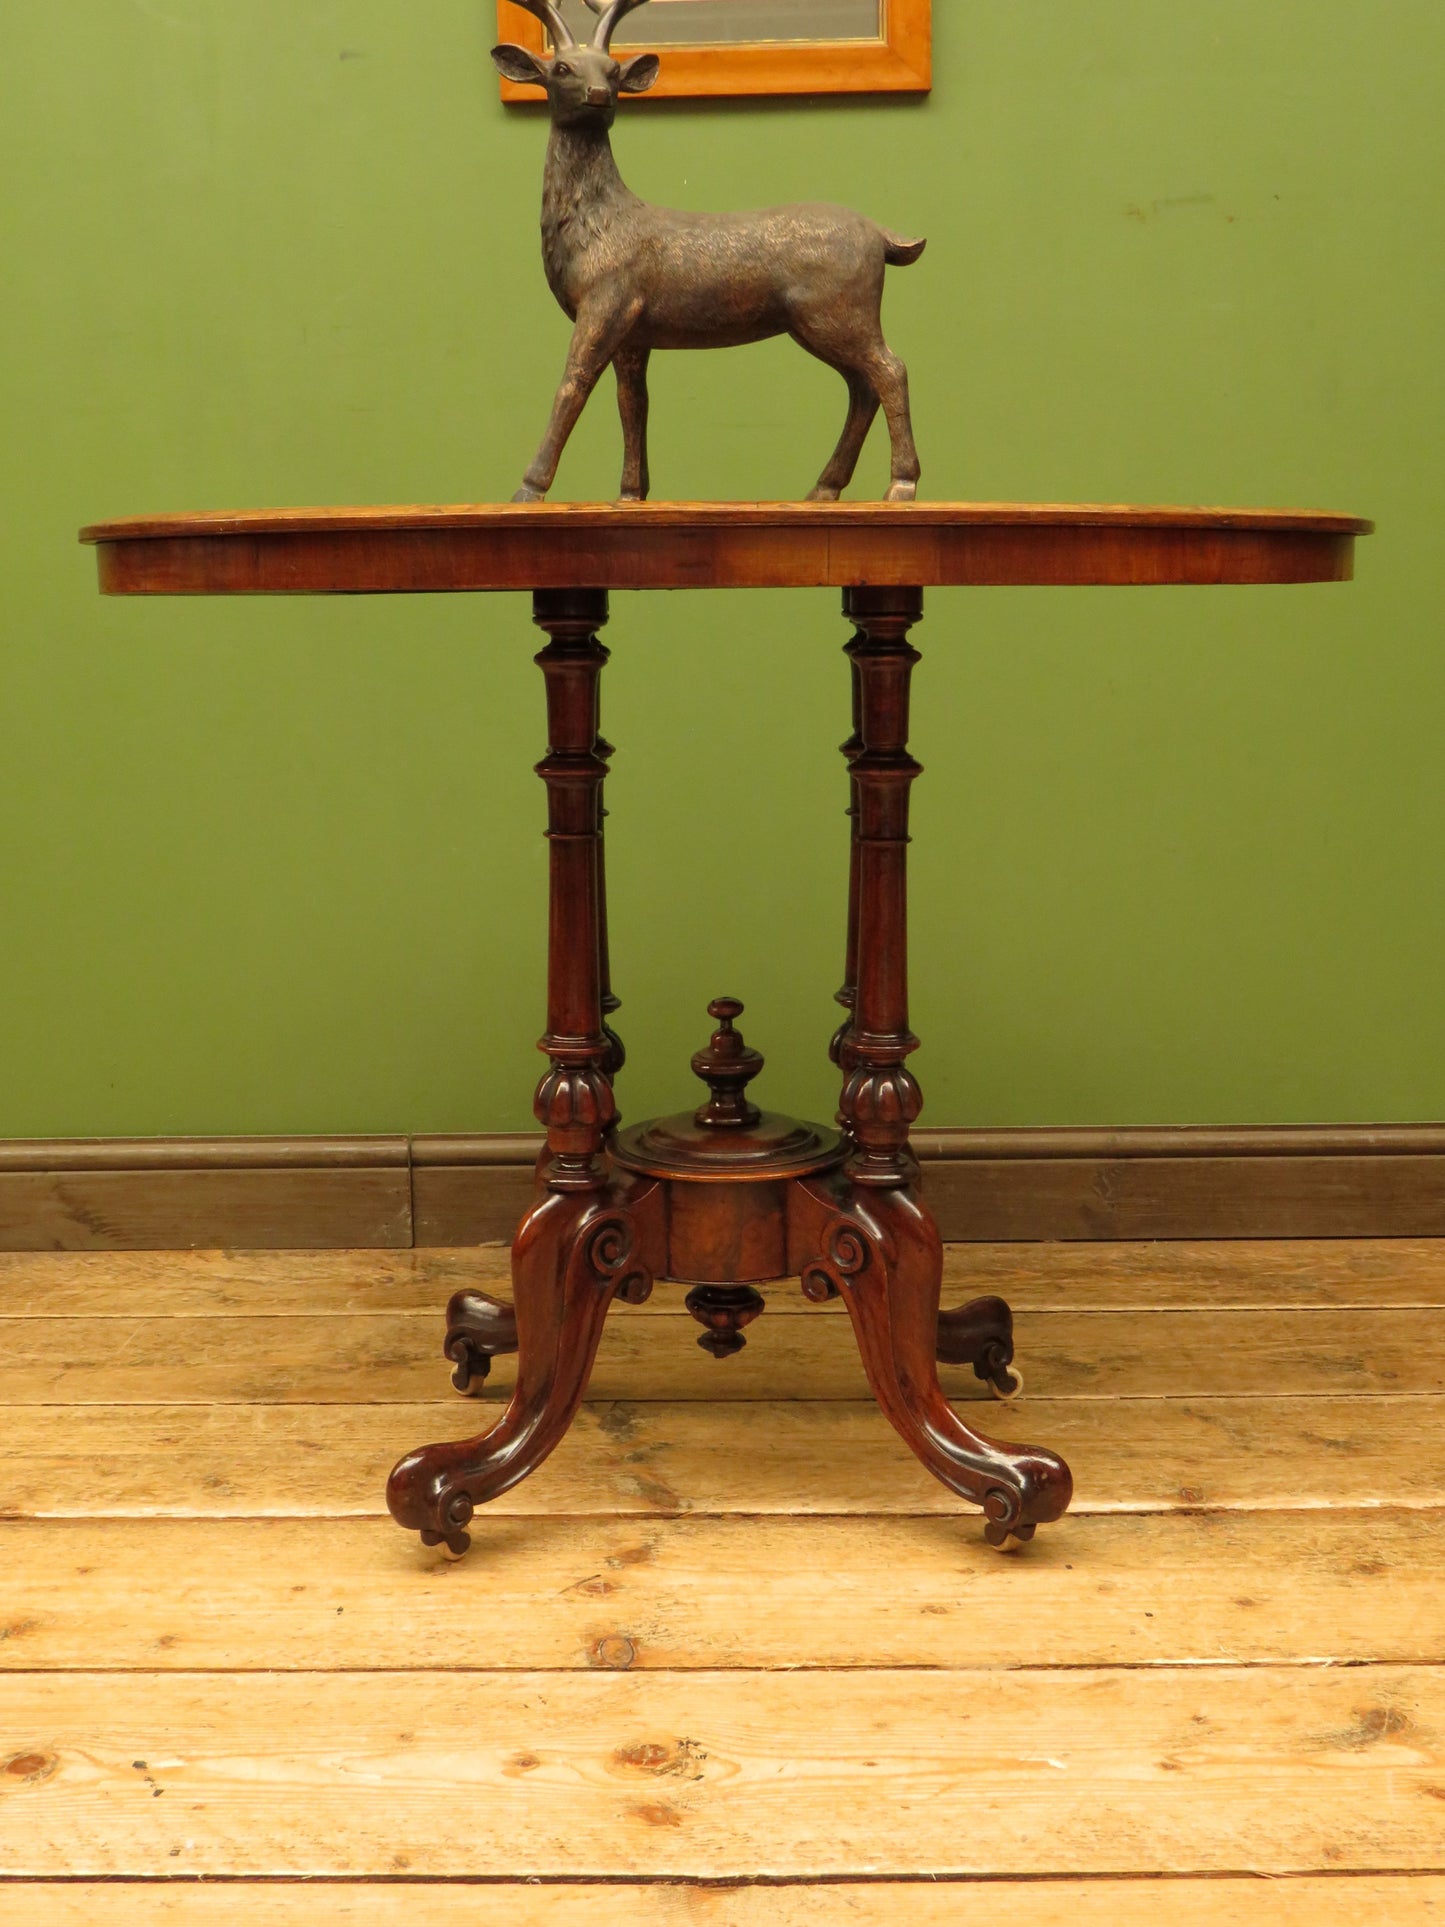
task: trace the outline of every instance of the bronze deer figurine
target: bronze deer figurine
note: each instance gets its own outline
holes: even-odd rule
[[[849,394],[848,419],[837,447],[808,500],[833,502],[850,481],[881,403],[893,444],[890,501],[914,500],[921,470],[912,429],[907,370],[883,338],[881,305],[887,265],[910,265],[923,253],[925,240],[907,240],[842,207],[808,203],[728,216],[680,212],[648,205],[626,188],[609,141],[620,94],[647,92],[659,76],[660,59],[648,52],[619,63],[609,47],[620,20],[646,0],[586,0],[600,20],[590,46],[576,41],[554,0],[519,0],[548,30],[556,53],[543,59],[512,43],[495,47],[492,61],[509,80],[546,89],[551,116],[542,212],[543,255],[549,287],[575,327],[546,435],[514,501],[542,501],[553,484],[562,452],[593,389],[609,363],[615,366],[624,439],[623,501],[646,501],[649,491],[647,369],[653,349],[728,347],[786,334],[845,378]]]

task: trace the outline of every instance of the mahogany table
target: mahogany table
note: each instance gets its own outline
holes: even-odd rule
[[[392,1471],[387,1503],[399,1524],[461,1557],[475,1510],[531,1474],[563,1437],[581,1403],[609,1305],[644,1301],[657,1277],[686,1283],[705,1346],[722,1359],[744,1346],[742,1332],[765,1308],[757,1285],[799,1275],[809,1299],[845,1301],[872,1389],[885,1413],[924,1465],[953,1491],[983,1507],[989,1543],[1015,1547],[1068,1508],[1073,1479],[1055,1453],[988,1440],[963,1423],[939,1387],[937,1360],[968,1364],[1003,1394],[1015,1389],[1011,1311],[996,1297],[940,1313],[942,1250],[909,1141],[922,1096],[906,1061],[918,1044],[907,1023],[906,868],[910,787],[921,771],[907,749],[913,629],[929,585],[1285,584],[1349,579],[1355,540],[1372,526],[1351,517],[1301,512],[945,504],[631,505],[363,509],[171,516],[90,527],[105,592],[142,595],[532,591],[546,691],[551,906],[545,1071],[534,1106],[547,1135],[535,1196],[512,1248],[513,1304],[463,1291],[450,1304],[445,1349],[463,1391],[482,1381],[495,1354],[519,1352],[517,1385],[500,1419],[479,1437],[415,1450]],[[602,800],[611,747],[599,733],[599,688],[609,590],[838,586],[852,630],[853,732],[846,743],[852,827],[843,1022],[830,1047],[843,1084],[836,1129],[757,1110],[747,1092],[763,1063],[734,1027],[742,1006],[724,997],[709,1007],[718,1029],[692,1065],[710,1093],[699,1109],[619,1130],[613,1083],[624,1064],[608,964]]]

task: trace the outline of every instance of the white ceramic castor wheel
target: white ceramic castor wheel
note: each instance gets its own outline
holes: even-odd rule
[[[1004,1368],[1011,1383],[1007,1389],[1001,1387],[995,1378],[989,1380],[990,1389],[995,1399],[1006,1404],[1011,1404],[1023,1397],[1025,1388],[1023,1374],[1011,1365]]]
[[[1002,1553],[1013,1553],[1023,1549],[1034,1539],[1037,1528],[1033,1525],[1022,1525],[1012,1528],[991,1521],[985,1527],[985,1541],[993,1549]]]

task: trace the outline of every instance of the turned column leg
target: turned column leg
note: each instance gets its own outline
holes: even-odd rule
[[[547,1031],[538,1046],[552,1061],[538,1088],[533,1110],[548,1134],[544,1181],[553,1192],[598,1191],[606,1180],[602,1149],[617,1119],[608,1067],[613,1051],[604,1027],[603,790],[608,764],[599,750],[600,676],[609,656],[595,634],[608,617],[606,593],[551,591],[534,596],[534,620],[551,638],[536,659],[546,681],[549,753],[536,768],[548,789],[550,894]]]
[[[607,768],[598,735],[598,684],[607,655],[595,633],[608,616],[603,592],[548,591],[534,597],[534,620],[551,638],[537,659],[546,680],[549,748],[537,771],[548,788],[550,899],[547,1028],[539,1046],[549,1059],[533,1107],[548,1139],[539,1172],[540,1192],[513,1245],[513,1311],[480,1294],[459,1294],[450,1309],[448,1351],[468,1378],[513,1338],[519,1354],[517,1387],[492,1430],[462,1443],[426,1447],[403,1460],[391,1474],[387,1503],[398,1522],[459,1555],[469,1543],[465,1528],[477,1506],[509,1489],[536,1468],[566,1433],[584,1392],[607,1311],[616,1295],[638,1303],[648,1295],[661,1231],[661,1195],[657,1184],[610,1174],[604,1148],[617,1119],[611,1079],[615,1053],[604,1024],[604,923],[602,869],[602,790]]]
[[[596,674],[582,665],[592,684],[591,752],[602,767],[596,785],[596,889],[601,1031],[609,1047],[600,1068],[611,1084],[627,1061],[624,1044],[607,1020],[621,1005],[612,988],[605,866],[605,823],[608,813],[603,804],[604,783],[614,746],[602,736],[600,724],[600,671],[611,658],[594,633],[607,618],[606,596],[602,594],[590,614],[590,629],[581,637],[587,663],[595,664]],[[458,1391],[475,1395],[482,1391],[494,1357],[518,1350],[514,1306],[478,1291],[465,1290],[455,1293],[448,1306],[444,1355],[455,1364],[452,1383]],[[589,612],[574,599],[537,595],[534,618],[561,644],[574,641],[589,622]],[[539,1190],[544,1187],[552,1153],[545,1147],[536,1165]],[[606,1134],[610,1138],[618,1123],[615,1107]]]
[[[859,917],[860,857],[858,784],[852,768],[863,748],[861,729],[861,674],[856,657],[863,640],[861,630],[844,650],[850,659],[852,690],[852,732],[840,748],[849,770],[849,797],[850,853],[846,944],[844,981],[834,1000],[845,1010],[844,1020],[831,1041],[830,1056],[834,1064],[847,1075],[852,1067],[845,1064],[845,1052],[856,1002]],[[840,1114],[838,1123],[846,1128],[846,1120]]]
[[[853,869],[856,880],[850,912],[853,982],[852,1020],[841,1050],[845,1080],[839,1109],[854,1147],[846,1169],[855,1183],[888,1188],[909,1184],[917,1176],[908,1134],[921,1109],[921,1092],[905,1061],[919,1044],[908,1028],[907,857],[910,791],[921,770],[908,751],[911,672],[919,657],[908,641],[909,630],[922,614],[922,591],[855,589],[845,593],[845,612],[859,631],[848,648],[856,681],[857,748],[849,756],[853,806]]]
[[[621,1000],[614,992],[612,983],[605,857],[605,822],[609,813],[602,804],[603,786],[598,784],[597,868],[599,908],[599,961],[602,1026],[609,1048],[602,1067],[609,1080],[613,1081],[625,1066],[626,1052],[622,1039],[608,1021],[621,1006]],[[599,727],[595,740],[595,753],[607,771],[615,747],[601,735]],[[618,1119],[615,1113],[611,1130],[615,1131]]]
[[[1013,1348],[1002,1301],[982,1301],[948,1316],[940,1330],[941,1240],[922,1199],[909,1133],[921,1110],[921,1091],[906,1062],[918,1045],[908,1022],[907,859],[910,791],[921,770],[908,751],[911,673],[919,657],[907,639],[924,606],[919,589],[848,590],[844,609],[858,631],[848,650],[856,676],[856,745],[847,745],[853,791],[854,887],[850,912],[853,1013],[837,1048],[844,1080],[839,1113],[853,1149],[841,1172],[802,1182],[798,1207],[814,1259],[804,1267],[805,1288],[812,1297],[843,1296],[871,1384],[887,1416],[927,1468],[949,1487],[985,1507],[990,1542],[1001,1545],[1026,1539],[1066,1509],[1073,1486],[1067,1467],[1049,1452],[997,1443],[972,1432],[955,1414],[938,1383],[937,1356],[959,1357],[976,1340],[979,1357],[1006,1367]]]

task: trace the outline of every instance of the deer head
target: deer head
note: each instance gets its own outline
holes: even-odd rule
[[[552,57],[538,57],[520,46],[505,42],[492,50],[492,59],[499,72],[517,84],[540,86],[547,92],[553,122],[558,126],[612,125],[620,93],[645,93],[655,82],[661,65],[656,54],[642,54],[620,64],[610,52],[611,36],[622,19],[646,0],[585,0],[592,11],[601,17],[591,44],[583,47],[574,37],[554,0],[515,0],[546,26],[556,51]]]

